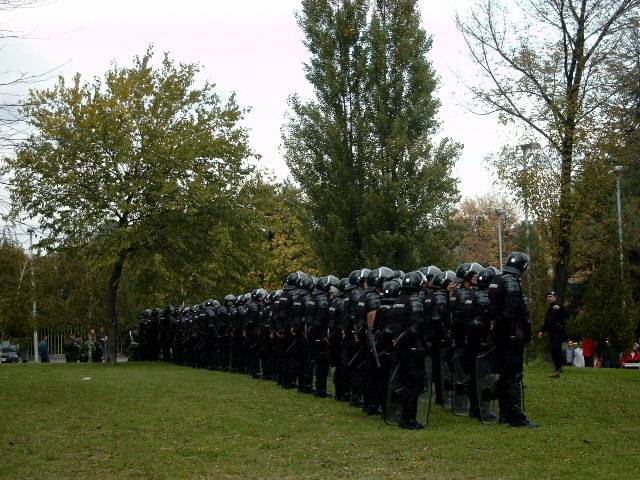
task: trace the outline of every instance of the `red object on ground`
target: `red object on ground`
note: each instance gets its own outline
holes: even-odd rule
[[[628,352],[623,356],[622,361],[623,364],[632,363],[640,363],[640,352]]]

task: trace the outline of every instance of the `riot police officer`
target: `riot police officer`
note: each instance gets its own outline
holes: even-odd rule
[[[388,387],[393,365],[395,360],[394,349],[394,340],[401,332],[401,324],[397,331],[394,329],[393,306],[396,302],[400,294],[401,288],[401,279],[395,278],[383,284],[383,295],[380,306],[376,313],[374,323],[374,328],[376,332],[376,340],[377,352],[380,366],[377,370],[378,376],[377,382],[379,386],[377,403],[382,408],[382,412],[386,417],[386,412]]]
[[[338,287],[338,291],[329,308],[329,336],[328,340],[329,348],[330,365],[334,368],[333,380],[335,393],[335,399],[339,401],[349,401],[348,392],[347,357],[346,351],[347,347],[346,339],[347,323],[346,301],[347,289],[349,282],[348,278],[342,278],[339,282]]]
[[[393,279],[396,274],[389,268],[383,266],[369,272],[367,279],[367,286],[358,303],[360,320],[362,324],[360,328],[362,342],[367,346],[364,367],[363,399],[364,403],[363,410],[369,415],[382,414],[382,406],[380,402],[381,378],[381,364],[378,352],[376,336],[378,332],[376,317],[382,301],[384,284]]]
[[[531,338],[531,323],[521,284],[521,276],[528,267],[529,259],[526,254],[519,252],[513,252],[508,257],[492,298],[496,308],[495,325],[496,362],[499,374],[498,389],[500,416],[500,422],[509,424],[515,427],[537,427],[538,425],[527,418],[523,408],[523,376],[524,348]]]
[[[477,276],[483,267],[477,263],[463,263],[456,269],[456,283],[458,287],[451,296],[452,308],[452,337],[454,350],[452,360],[453,384],[454,388],[453,395],[453,409],[455,414],[464,415],[469,414],[469,393],[473,361],[467,348],[467,332],[474,315],[474,308]]]
[[[450,366],[449,366],[452,348],[451,333],[451,314],[449,288],[455,282],[456,276],[453,271],[435,273],[433,283],[434,290],[431,300],[431,321],[427,320],[427,330],[432,349],[433,373],[433,379],[436,391],[436,403],[440,405],[447,405],[451,400],[452,383]]]
[[[349,275],[349,283],[346,288],[347,294],[345,301],[345,307],[347,323],[345,329],[345,351],[346,371],[348,382],[348,392],[351,406],[363,407],[362,392],[362,385],[360,381],[358,368],[365,354],[366,345],[362,339],[361,328],[361,323],[359,319],[359,308],[358,303],[366,288],[366,281],[369,271],[367,268],[355,270]]]
[[[304,272],[297,271],[288,276],[281,295],[277,301],[276,326],[278,334],[274,353],[277,359],[278,377],[278,383],[284,388],[288,389],[295,388],[295,384],[297,373],[296,359],[293,351],[296,346],[296,341],[301,337],[293,335],[294,330],[299,333],[302,325],[303,307],[302,297],[305,293],[299,287],[303,278],[308,278]]]
[[[307,338],[309,353],[307,378],[311,379],[315,378],[315,395],[322,398],[327,397],[327,380],[329,372],[329,353],[328,334],[330,306],[332,292],[332,288],[337,289],[340,280],[332,275],[319,278],[312,293],[312,297],[307,304],[310,322],[307,331]]]
[[[467,331],[466,353],[471,369],[471,379],[469,392],[470,404],[470,416],[478,418],[484,423],[493,422],[496,418],[495,414],[490,410],[490,404],[494,397],[495,381],[493,372],[495,352],[493,347],[492,328],[493,309],[491,303],[491,298],[501,272],[496,267],[489,267],[481,270],[477,276],[477,290],[474,297],[473,316]]]
[[[413,271],[406,274],[402,280],[402,292],[393,307],[393,315],[402,325],[402,332],[395,340],[395,348],[398,365],[399,385],[398,391],[402,398],[402,411],[399,427],[414,430],[424,428],[424,425],[416,421],[418,397],[424,388],[424,379],[425,375],[424,362],[426,351],[423,341],[424,317],[423,309],[424,305],[419,293],[426,278],[420,271]]]

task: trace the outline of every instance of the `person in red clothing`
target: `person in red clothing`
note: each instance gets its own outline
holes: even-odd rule
[[[588,337],[584,337],[582,341],[583,354],[585,362],[585,367],[592,368],[594,367],[594,354],[596,343],[592,339]]]

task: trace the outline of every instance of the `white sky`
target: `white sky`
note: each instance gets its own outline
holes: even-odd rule
[[[236,91],[240,105],[252,107],[246,121],[254,150],[262,156],[262,164],[284,179],[289,173],[279,152],[280,132],[288,96],[295,92],[307,97],[311,91],[301,68],[307,56],[294,15],[301,2],[293,0],[184,0],[180,1],[150,0],[55,0],[43,6],[3,14],[2,27],[22,32],[28,39],[9,42],[0,53],[1,70],[10,72],[21,71],[39,73],[60,66],[56,72],[68,77],[78,71],[84,76],[100,75],[108,69],[113,61],[121,65],[129,65],[134,55],[143,54],[150,43],[154,43],[157,54],[168,50],[177,61],[201,63],[204,77],[216,83],[218,92],[223,95]],[[492,190],[492,180],[483,159],[503,145],[506,133],[495,118],[471,114],[463,105],[468,102],[464,87],[457,78],[469,79],[476,72],[468,59],[461,35],[457,32],[454,21],[455,12],[464,13],[475,0],[421,0],[424,29],[435,38],[430,57],[441,80],[439,94],[442,104],[440,115],[443,126],[441,133],[463,143],[465,148],[456,170],[462,196],[475,196]],[[38,86],[52,84],[53,79]]]

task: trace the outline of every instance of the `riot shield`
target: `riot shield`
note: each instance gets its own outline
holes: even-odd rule
[[[432,390],[433,378],[433,364],[431,356],[427,355],[424,360],[425,370],[424,386],[422,391],[418,398],[416,420],[424,425],[428,425],[431,409],[433,389]]]
[[[465,371],[463,357],[464,353],[464,349],[455,349],[451,364],[453,383],[453,390],[452,407],[454,415],[465,416],[469,415],[470,405],[468,390],[471,378],[469,374]]]
[[[452,399],[453,381],[450,363],[450,349],[442,347],[439,349],[440,363],[440,377],[441,389],[443,396],[443,406],[446,410],[452,408]]]
[[[392,425],[397,425],[400,423],[402,416],[404,400],[403,399],[403,392],[404,388],[400,380],[399,370],[400,364],[396,363],[392,370],[392,374],[389,379],[389,380],[384,418],[385,423]]]
[[[498,376],[495,369],[495,347],[487,351],[477,354],[475,361],[476,383],[479,412],[481,422],[485,424],[497,423],[498,417],[495,412],[496,384]]]
[[[518,383],[518,387],[520,391],[521,403],[521,407],[522,411],[526,414],[525,401],[525,390],[526,386],[523,381],[523,374],[519,374],[518,377],[517,381]]]

